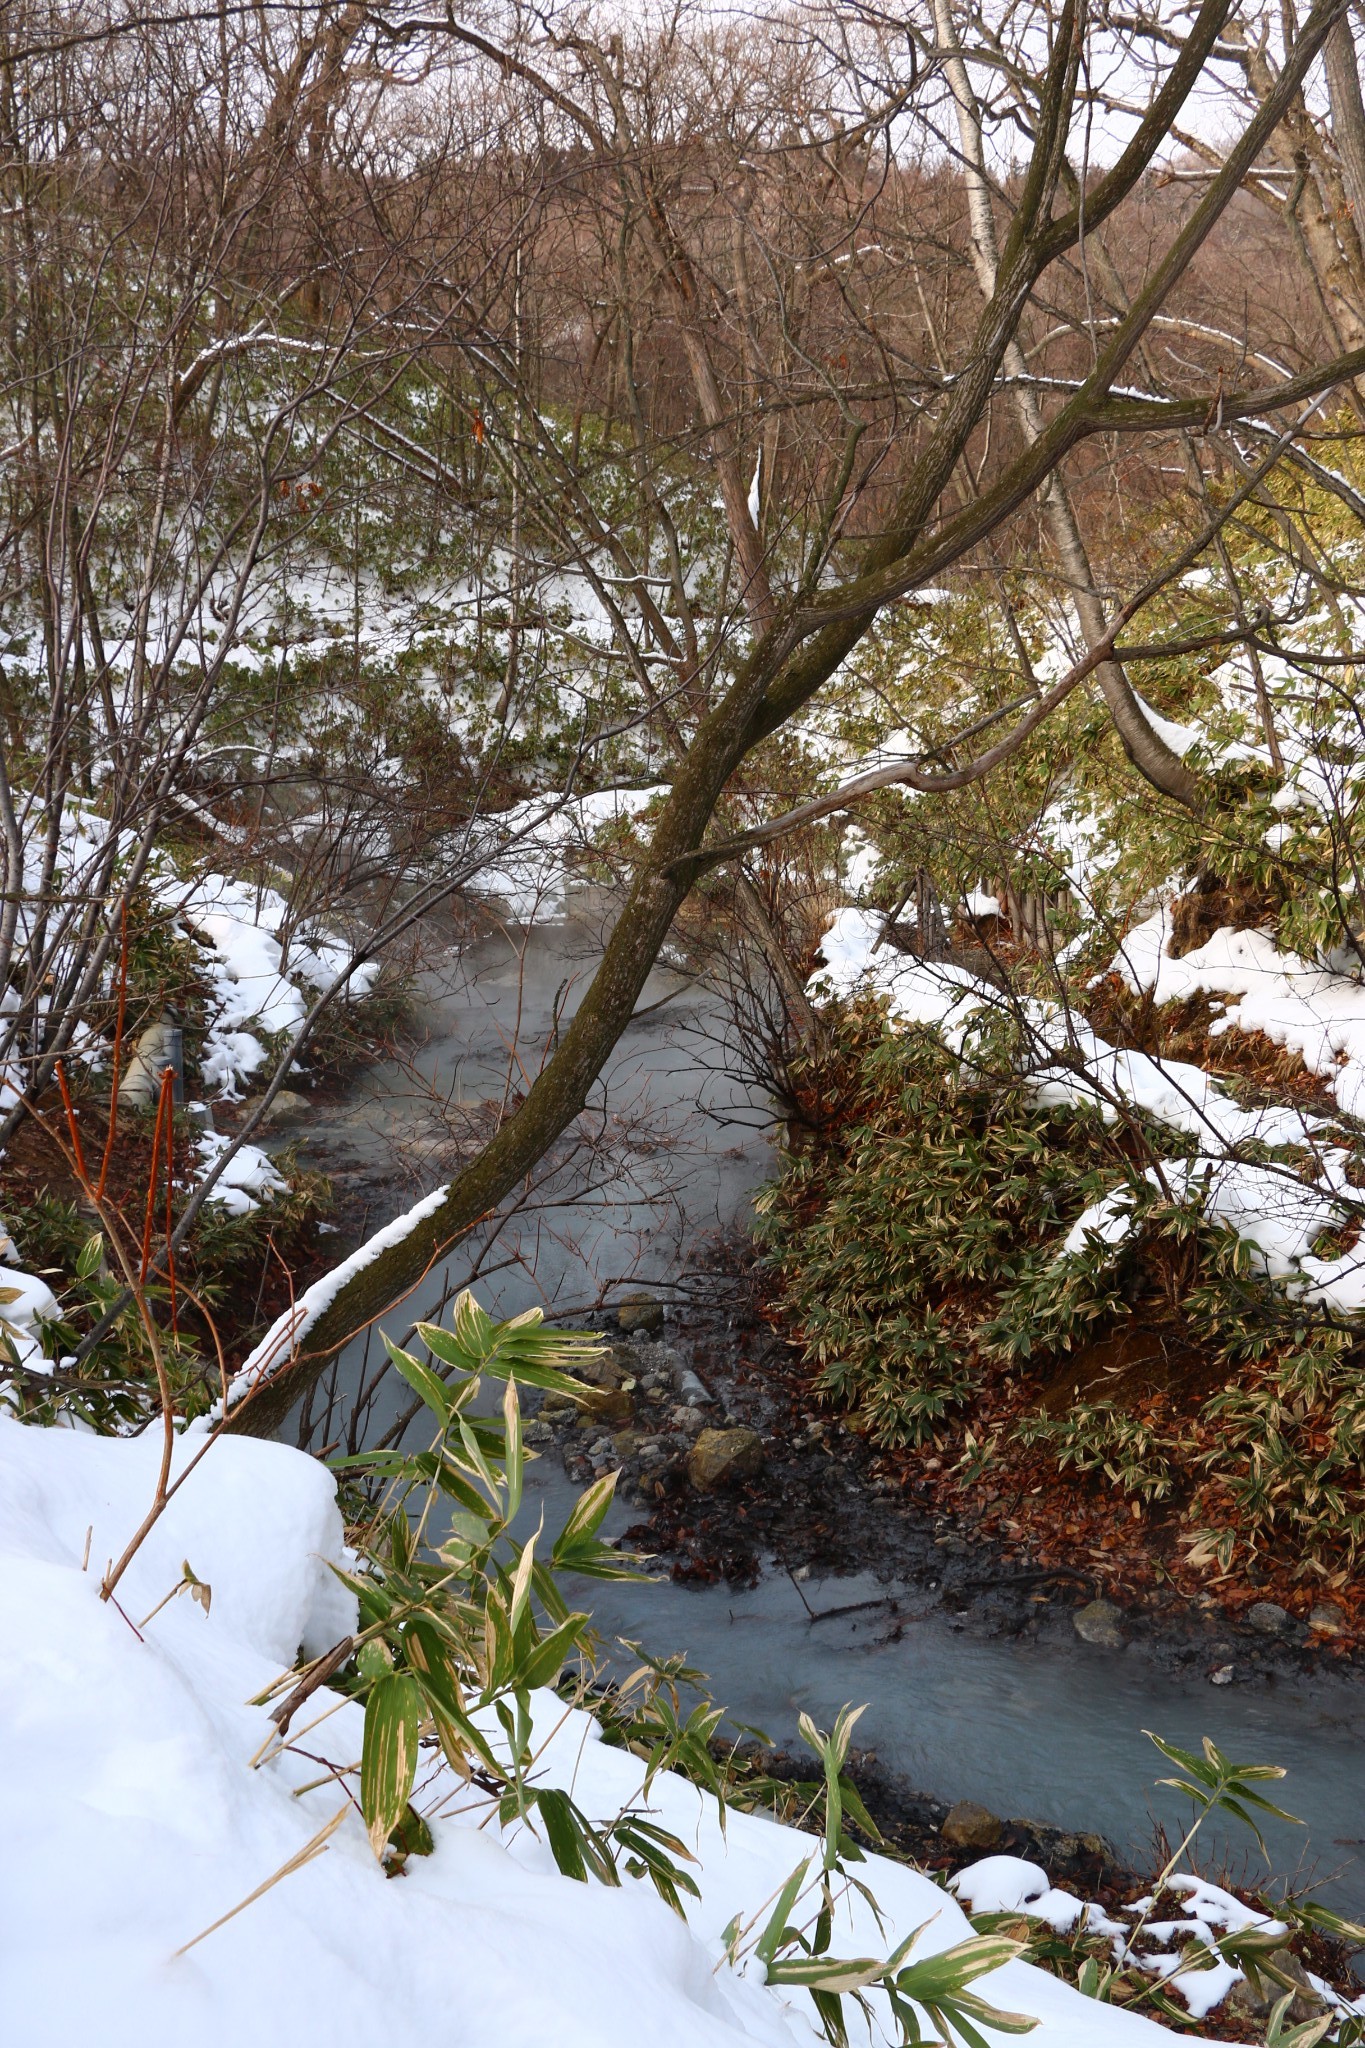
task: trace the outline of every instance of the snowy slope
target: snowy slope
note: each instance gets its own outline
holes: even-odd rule
[[[1136,993],[1151,990],[1158,1005],[1202,994],[1233,998],[1211,1028],[1212,1036],[1234,1029],[1260,1033],[1301,1056],[1309,1071],[1329,1082],[1344,1113],[1358,1117],[1365,1109],[1365,987],[1358,975],[1334,972],[1279,949],[1266,931],[1220,928],[1201,946],[1176,958],[1169,953],[1170,915],[1164,906],[1132,931],[1120,947],[1113,966]]]
[[[1166,1163],[1163,1178],[1173,1193],[1199,1201],[1207,1217],[1230,1225],[1251,1246],[1261,1269],[1310,1301],[1353,1315],[1365,1308],[1365,1245],[1358,1243],[1335,1258],[1314,1256],[1316,1242],[1358,1212],[1359,1192],[1348,1179],[1349,1155],[1344,1146],[1324,1142],[1325,1119],[1292,1104],[1242,1108],[1209,1072],[1191,1063],[1112,1047],[1080,1018],[1056,1004],[1007,995],[953,963],[923,960],[880,944],[882,919],[874,912],[845,906],[836,913],[821,946],[827,964],[808,983],[815,999],[871,993],[885,998],[893,1021],[932,1027],[952,1052],[971,1060],[973,1036],[993,1013],[1021,1026],[1022,1066],[1037,1102],[1091,1104],[1110,1122],[1129,1103],[1196,1143],[1195,1159]],[[1114,965],[1135,988],[1155,986],[1159,1000],[1213,988],[1243,999],[1228,1019],[1298,1049],[1315,1071],[1336,1076],[1337,1098],[1357,1101],[1365,1056],[1365,987],[1348,977],[1307,969],[1254,933],[1219,932],[1201,951],[1174,960],[1166,953],[1164,913],[1130,933]],[[1074,1254],[1088,1243],[1116,1246],[1132,1227],[1132,1191],[1125,1185],[1084,1211],[1059,1249]],[[1304,1179],[1293,1166],[1247,1163],[1235,1149],[1249,1142],[1297,1148],[1308,1162]]]
[[[753,1973],[740,1977],[722,1961],[721,1931],[734,1913],[756,1914],[812,1845],[775,1821],[735,1814],[722,1838],[713,1810],[680,1778],[658,1783],[653,1804],[700,1855],[703,1897],[685,1926],[641,1883],[614,1891],[565,1880],[527,1830],[506,1831],[438,1768],[419,1782],[419,1804],[435,1818],[436,1853],[388,1881],[375,1863],[353,1812],[323,1850],[182,1956],[175,1952],[278,1872],[345,1804],[335,1780],[296,1795],[299,1788],[360,1756],[360,1710],[349,1702],[303,1733],[334,1699],[319,1693],[293,1731],[302,1751],[250,1768],[270,1728],[264,1710],[245,1705],[303,1645],[316,1651],[348,1627],[347,1602],[323,1560],[340,1558],[342,1530],[325,1470],[281,1445],[231,1437],[211,1445],[119,1586],[119,1609],[98,1600],[98,1574],[137,1524],[151,1496],[158,1443],[35,1429],[0,1418],[0,1612],[7,1652],[0,1670],[0,2038],[116,2048],[239,2048],[387,2038],[485,2048],[714,2048],[751,2041],[781,2048],[815,2039],[807,2017]],[[1107,2048],[1164,2038],[1155,2024],[1091,2002],[1018,1962],[977,1984],[998,2005],[1038,2016],[1037,2048]],[[544,1769],[596,1817],[609,1818],[639,1790],[639,1762],[598,1742],[594,1723],[543,1696]],[[932,1920],[921,1948],[945,1947],[967,1930],[960,1908],[925,1878],[874,1857],[866,1871],[888,1923],[880,1938],[865,1908],[840,1937],[856,1954]],[[180,1579],[184,1560],[213,1590],[209,1614],[184,1595],[149,1613]],[[182,1465],[205,1441],[194,1428],[178,1448]]]

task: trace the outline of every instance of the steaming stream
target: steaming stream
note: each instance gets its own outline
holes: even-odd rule
[[[778,1571],[748,1592],[660,1583],[579,1587],[603,1635],[639,1638],[658,1651],[685,1651],[736,1717],[790,1743],[803,1708],[825,1727],[844,1702],[868,1703],[855,1739],[913,1787],[947,1798],[974,1797],[998,1812],[1104,1834],[1140,1864],[1149,1860],[1153,1814],[1178,1824],[1181,1805],[1151,1785],[1165,1767],[1141,1730],[1193,1747],[1206,1733],[1239,1759],[1282,1763],[1290,1773],[1277,1796],[1308,1828],[1269,1827],[1276,1876],[1332,1878],[1322,1894],[1342,1910],[1365,1916],[1365,1776],[1358,1735],[1360,1686],[1329,1674],[1300,1685],[1260,1678],[1215,1690],[1203,1670],[1178,1678],[1151,1666],[1140,1652],[956,1633],[940,1612],[907,1626],[899,1642],[880,1641],[886,1618],[877,1611],[811,1624],[794,1584]],[[500,1225],[478,1296],[498,1316],[541,1302],[549,1313],[582,1310],[604,1282],[662,1283],[695,1234],[743,1218],[751,1190],[772,1170],[761,1098],[738,1078],[715,1000],[666,967],[655,972],[598,1092],[595,1111],[619,1158],[586,1207],[571,1200],[583,1171],[571,1161],[536,1207]],[[346,1110],[346,1136],[362,1155],[428,1145],[431,1094],[456,1104],[503,1092],[510,1047],[519,1047],[529,1076],[587,984],[600,942],[590,917],[582,915],[517,936],[486,939],[465,954],[447,986],[429,986],[429,1040],[410,1071],[384,1067],[369,1075]],[[575,1491],[552,1453],[530,1468],[527,1514],[557,1528]],[[812,1608],[841,1606],[889,1589],[867,1576],[805,1583]],[[1227,1843],[1234,1872],[1259,1867],[1250,1838],[1236,1833]],[[463,1284],[471,1257],[466,1249],[434,1283],[422,1313],[445,1281]],[[411,1321],[416,1302],[388,1320],[395,1336]],[[361,1361],[343,1361],[342,1385],[354,1388]],[[612,1512],[618,1530],[641,1512],[624,1506]],[[423,1189],[443,1177],[431,1157]],[[924,1596],[909,1588],[904,1603],[912,1614]]]

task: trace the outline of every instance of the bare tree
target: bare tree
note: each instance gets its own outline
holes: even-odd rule
[[[609,219],[595,241],[625,254],[590,352],[595,366],[615,335],[614,395],[627,417],[625,451],[606,458],[634,487],[635,522],[602,520],[569,441],[528,407],[517,351],[480,343],[476,359],[492,417],[515,407],[524,431],[496,435],[496,459],[521,477],[522,532],[569,533],[568,552],[597,590],[653,728],[669,749],[671,782],[588,994],[520,1106],[473,1161],[340,1285],[323,1291],[256,1356],[266,1378],[241,1422],[266,1430],[343,1343],[419,1280],[444,1251],[515,1189],[582,1109],[684,899],[700,873],[767,835],[725,830],[737,780],[837,675],[882,612],[988,546],[1041,493],[1069,551],[1059,472],[1072,453],[1101,435],[1126,445],[1250,421],[1276,423],[1243,488],[1251,492],[1324,397],[1365,368],[1361,347],[1323,351],[1293,373],[1186,381],[1180,390],[1133,391],[1123,379],[1240,191],[1293,116],[1312,66],[1345,8],[1325,0],[1292,29],[1237,138],[1188,206],[1145,215],[1142,257],[1123,306],[1103,321],[1067,320],[1078,367],[1070,377],[1039,376],[1027,348],[1055,301],[1071,301],[1092,238],[1118,234],[1236,23],[1228,0],[1210,0],[1190,18],[1181,47],[1155,65],[1146,101],[1105,169],[1072,160],[1084,140],[1097,28],[1070,3],[1037,17],[1012,62],[1029,66],[1023,166],[994,180],[991,248],[978,163],[971,186],[980,307],[946,337],[943,368],[929,358],[912,265],[892,265],[865,244],[881,192],[903,184],[903,129],[934,130],[945,71],[973,153],[971,100],[950,83],[961,53],[927,20],[890,66],[879,26],[859,43],[844,17],[803,16],[799,38],[774,18],[758,53],[721,29],[686,34],[681,16],[654,31],[594,37],[582,16],[562,28],[531,14],[433,24],[379,11],[367,19],[397,50],[441,52],[472,73],[490,67],[559,162],[584,211]],[[1107,669],[1106,697],[1138,762],[1186,801],[1200,801],[1149,742],[1113,659],[1120,631],[1179,563],[1103,608],[1094,576],[1074,551],[1066,563],[1087,644],[1080,660],[974,754],[953,734],[933,750],[956,764],[910,763],[885,776],[929,791],[968,784],[1011,755],[1090,674]],[[674,429],[713,480],[724,515],[723,569],[705,632],[642,366],[643,335],[685,369],[688,401]],[[826,180],[823,247],[786,174],[794,160]],[[1037,385],[1019,433],[1019,348]],[[752,314],[763,279],[766,317]]]

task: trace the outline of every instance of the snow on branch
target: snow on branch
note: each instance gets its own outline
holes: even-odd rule
[[[304,1291],[292,1306],[278,1318],[253,1349],[234,1376],[228,1390],[228,1412],[296,1356],[301,1341],[352,1279],[379,1259],[439,1209],[448,1192],[443,1184],[364,1242],[360,1247]]]

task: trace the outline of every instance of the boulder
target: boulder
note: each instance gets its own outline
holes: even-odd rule
[[[1035,1833],[1046,1839],[1050,1856],[1058,1863],[1071,1864],[1083,1860],[1105,1864],[1114,1862],[1114,1851],[1106,1839],[1096,1834],[1053,1833],[1049,1830],[1033,1829],[1027,1821],[1016,1821],[1011,1824],[1024,1833]]]
[[[1073,1612],[1072,1621],[1076,1634],[1086,1643],[1118,1648],[1123,1642],[1121,1610],[1111,1602],[1097,1598]]]
[[[696,1435],[706,1428],[706,1417],[701,1409],[691,1406],[676,1406],[671,1411],[668,1418],[670,1428],[692,1435]]]
[[[600,1357],[592,1358],[573,1368],[574,1376],[587,1385],[606,1390],[613,1390],[621,1386],[624,1379],[630,1376],[614,1352],[607,1350]]]
[[[651,1295],[641,1293],[623,1297],[616,1309],[618,1326],[625,1333],[652,1334],[662,1330],[664,1322],[663,1305]]]
[[[1308,1617],[1308,1625],[1314,1631],[1322,1634],[1335,1635],[1341,1633],[1346,1624],[1346,1616],[1341,1608],[1330,1602],[1322,1602],[1313,1606]]]
[[[297,1121],[311,1113],[314,1107],[309,1099],[296,1091],[281,1089],[273,1099],[263,1116],[262,1123],[267,1126]]]
[[[688,1477],[695,1490],[709,1492],[758,1475],[762,1471],[765,1461],[763,1442],[757,1431],[744,1427],[722,1429],[708,1428],[701,1430],[687,1457]]]
[[[1289,2021],[1296,2026],[1310,2021],[1326,2010],[1326,2003],[1312,1984],[1302,1964],[1287,1947],[1272,1952],[1269,1963],[1295,1990],[1288,2014]],[[1284,1995],[1286,1986],[1267,1974],[1249,1972],[1230,1989],[1227,2000],[1228,2005],[1255,2015],[1265,2015]]]
[[[714,1397],[706,1387],[697,1374],[691,1368],[684,1368],[678,1372],[676,1380],[677,1391],[682,1402],[693,1407],[714,1405]]]
[[[961,1800],[952,1806],[942,1824],[940,1831],[943,1840],[953,1847],[986,1850],[994,1848],[1003,1837],[1003,1824],[1000,1818],[983,1806],[970,1800]]]
[[[1247,1625],[1261,1634],[1272,1636],[1280,1636],[1293,1631],[1293,1617],[1281,1606],[1271,1601],[1257,1601],[1247,1611],[1244,1618]]]
[[[633,1403],[631,1395],[626,1389],[604,1388],[582,1385],[577,1398],[584,1412],[584,1427],[605,1422],[629,1422],[633,1416]]]

